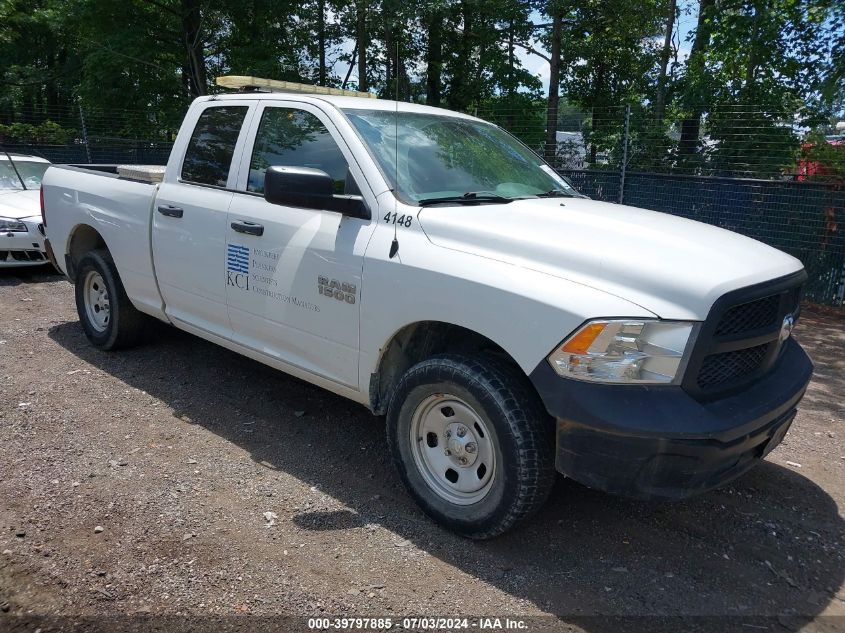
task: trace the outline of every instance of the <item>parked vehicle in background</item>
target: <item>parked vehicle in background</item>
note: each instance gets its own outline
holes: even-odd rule
[[[87,337],[97,347],[108,351],[137,343],[147,314],[386,414],[389,450],[410,493],[431,517],[461,534],[480,539],[500,534],[544,504],[557,470],[591,487],[635,497],[677,499],[703,492],[741,475],[783,440],[812,374],[812,363],[792,336],[806,273],[797,259],[736,233],[665,214],[585,199],[534,153],[500,128],[473,117],[426,106],[363,98],[254,92],[198,98],[189,109],[159,184],[160,171],[135,168],[64,166],[50,168],[43,183],[46,232],[62,270],[76,285],[77,310]]]
[[[43,175],[51,163],[45,159],[35,156],[0,152],[0,268],[37,265],[45,264],[49,262],[44,245],[44,230],[40,210],[40,188]]]

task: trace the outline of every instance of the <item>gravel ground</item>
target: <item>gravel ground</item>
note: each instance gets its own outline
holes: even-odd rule
[[[845,630],[845,326],[841,317],[807,313],[795,333],[816,361],[816,376],[787,439],[768,459],[732,486],[677,504],[637,502],[608,496],[560,479],[547,507],[525,526],[495,541],[480,543],[463,540],[431,524],[402,489],[385,450],[383,423],[362,407],[162,324],[143,347],[119,353],[102,353],[89,346],[77,321],[70,284],[44,270],[0,271],[0,630],[30,630],[39,617],[102,619],[133,615],[206,617],[217,623],[236,615],[484,616],[559,616],[534,621],[570,630],[619,631],[605,616],[684,616],[683,622],[705,622],[697,616],[735,616],[713,622],[742,622],[745,630]]]

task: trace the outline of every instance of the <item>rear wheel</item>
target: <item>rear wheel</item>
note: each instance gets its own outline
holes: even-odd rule
[[[86,335],[93,345],[104,350],[118,349],[131,346],[137,343],[143,332],[145,317],[130,303],[109,251],[104,250],[95,250],[86,254],[79,263],[76,274],[75,299],[80,320]]]
[[[553,425],[525,377],[517,368],[493,358],[477,358],[460,355],[446,355],[424,361],[411,368],[402,378],[393,395],[388,411],[388,439],[402,479],[423,510],[441,524],[467,537],[481,539],[497,536],[537,510],[546,499],[554,480],[553,448],[554,442]]]

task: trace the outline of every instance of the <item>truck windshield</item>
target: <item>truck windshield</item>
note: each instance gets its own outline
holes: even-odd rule
[[[581,196],[568,183],[532,151],[498,127],[483,122],[455,117],[422,113],[395,112],[383,110],[344,109],[344,112],[368,147],[397,196],[405,203],[414,204],[460,203],[471,204],[508,201],[517,198],[558,196],[565,197]]]
[[[0,190],[12,190],[39,189],[43,175],[50,164],[46,162],[25,160],[18,159],[13,157],[14,165],[10,162],[8,157],[4,154],[0,154]]]

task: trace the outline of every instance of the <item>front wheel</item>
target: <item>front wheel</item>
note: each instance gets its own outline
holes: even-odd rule
[[[554,438],[553,425],[526,378],[518,369],[495,358],[444,355],[418,363],[403,376],[394,393],[388,411],[388,440],[403,482],[425,512],[448,528],[470,538],[483,539],[499,535],[538,509],[546,500],[554,480]]]

